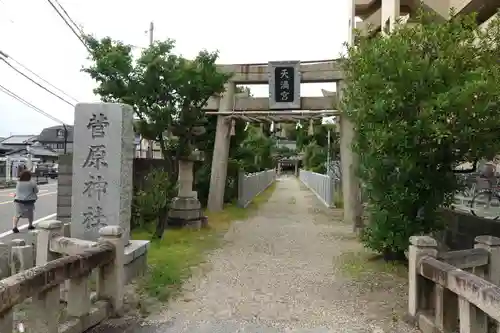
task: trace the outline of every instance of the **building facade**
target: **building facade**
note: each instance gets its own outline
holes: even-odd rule
[[[354,0],[355,8],[355,14],[361,21],[356,22],[356,28],[360,30],[363,34],[371,35],[380,32],[389,33],[394,27],[398,20],[411,24],[412,17],[422,4],[425,11],[431,11],[435,13],[444,20],[449,20],[451,8],[457,15],[464,14],[477,13],[477,19],[479,24],[486,26],[491,20],[493,16],[498,15],[497,12],[500,7],[500,1],[496,0],[397,0]]]
[[[60,125],[43,129],[39,135],[37,140],[42,146],[50,149],[54,151],[59,154],[61,154],[65,152],[69,153],[73,153],[73,126],[69,125],[64,126]]]

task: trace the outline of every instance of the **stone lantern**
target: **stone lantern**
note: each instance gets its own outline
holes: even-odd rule
[[[178,194],[172,201],[170,209],[168,214],[167,221],[168,226],[173,227],[191,227],[197,229],[204,226],[206,219],[203,214],[200,201],[198,199],[196,191],[193,191],[194,169],[194,163],[203,161],[204,157],[203,152],[194,149],[188,156],[180,157],[178,161]],[[191,133],[196,136],[201,135],[205,133],[205,128],[201,126],[196,126],[191,129]]]

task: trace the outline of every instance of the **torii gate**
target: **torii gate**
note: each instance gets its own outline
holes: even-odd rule
[[[355,174],[355,164],[357,160],[351,149],[354,132],[354,127],[347,117],[343,116],[342,111],[323,111],[333,108],[339,108],[339,100],[342,95],[342,86],[343,74],[338,60],[324,60],[303,62],[296,61],[272,62],[265,64],[224,65],[217,66],[220,71],[234,74],[225,87],[225,91],[222,96],[211,98],[205,107],[206,115],[218,116],[216,135],[212,163],[208,207],[209,211],[221,211],[223,207],[223,202],[227,173],[227,167],[231,128],[234,119],[241,119],[247,122],[268,123],[295,122],[302,121],[306,123],[312,120],[335,115],[340,116],[340,142],[344,207],[344,220],[352,224],[355,230],[362,228],[362,214],[359,182]],[[323,92],[324,97],[300,97],[300,83],[316,83],[318,82],[335,82],[337,86],[337,92]],[[254,98],[245,93],[235,94],[237,84],[269,84],[270,90],[270,98]],[[288,73],[288,78],[283,79],[279,73]]]

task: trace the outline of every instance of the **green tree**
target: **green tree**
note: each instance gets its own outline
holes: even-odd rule
[[[267,132],[260,130],[260,125],[250,125],[247,129],[247,136],[242,142],[238,152],[241,168],[247,172],[257,172],[274,167],[273,150],[276,141],[265,133]]]
[[[205,123],[203,107],[211,96],[223,92],[224,83],[231,77],[227,74],[218,72],[216,66],[217,52],[200,51],[195,59],[189,60],[173,53],[175,42],[169,39],[165,41],[155,43],[144,50],[138,59],[134,59],[131,46],[107,37],[99,40],[91,36],[84,37],[91,51],[90,57],[91,65],[82,70],[87,73],[99,84],[94,91],[104,102],[121,102],[132,106],[138,119],[136,129],[144,138],[159,142],[164,158],[169,159],[171,154],[166,143],[176,143],[173,149],[177,157],[190,155],[197,133],[192,129]],[[177,140],[167,140],[173,132]]]
[[[296,134],[297,150],[303,150],[305,154],[303,162],[305,169],[315,172],[326,174],[326,166],[328,151],[328,130],[330,130],[330,157],[334,160],[338,160],[340,157],[340,140],[339,133],[335,131],[335,126],[329,125],[322,125],[320,120],[313,121],[313,134],[309,136],[309,124],[303,125],[296,129]]]
[[[210,178],[212,162],[212,156],[214,148],[217,123],[217,116],[207,117],[207,122],[205,126],[206,132],[198,138],[196,145],[198,149],[205,152],[205,159],[204,163],[197,165],[196,168],[195,187],[198,193],[198,198],[203,205],[206,205],[208,198],[210,183]],[[227,177],[224,194],[224,202],[231,202],[237,197],[238,173],[241,166],[241,161],[243,158],[240,151],[240,147],[242,143],[246,138],[249,133],[245,130],[246,126],[244,121],[236,119],[234,129],[234,135],[231,135],[230,142],[230,146],[228,156],[228,164]],[[236,90],[238,93],[245,92],[252,96],[251,90],[247,87],[237,87]]]
[[[344,95],[344,108],[354,123],[357,131],[354,146],[360,158],[360,175],[368,197],[371,223],[366,229],[363,238],[366,246],[387,254],[401,254],[407,248],[409,236],[430,232],[440,227],[437,208],[451,204],[453,196],[459,186],[451,168],[459,162],[492,155],[499,151],[498,132],[500,125],[500,66],[498,59],[500,40],[500,26],[497,19],[487,30],[480,30],[473,16],[454,18],[444,23],[429,15],[420,14],[417,19],[419,24],[415,26],[401,25],[387,37],[379,36],[369,39],[358,34],[356,46],[349,48],[348,56],[343,61],[347,86]]]
[[[203,107],[211,96],[223,92],[225,83],[231,76],[218,72],[216,66],[217,52],[200,51],[195,59],[189,60],[172,53],[175,45],[173,40],[157,42],[142,51],[139,59],[134,59],[131,46],[107,37],[99,40],[89,35],[84,38],[90,50],[91,65],[82,69],[98,83],[94,91],[104,102],[117,102],[131,105],[138,119],[134,129],[145,138],[159,142],[164,160],[168,160],[170,181],[177,179],[177,159],[189,156],[197,144],[200,126],[204,126],[206,122]],[[155,191],[171,196],[160,200],[161,205],[154,205],[159,207],[155,237],[162,238],[165,219],[169,206],[170,198],[173,194],[170,183],[165,183]],[[134,201],[144,204],[151,196],[139,191]]]

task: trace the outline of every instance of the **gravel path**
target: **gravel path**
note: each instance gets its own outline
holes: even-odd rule
[[[139,327],[128,326],[127,332],[141,333],[166,332],[178,333],[185,332],[201,333],[218,332],[338,332],[350,333],[381,332],[418,332],[399,321],[405,311],[407,287],[405,279],[382,273],[354,281],[342,272],[341,258],[348,252],[353,253],[362,251],[361,246],[351,233],[351,227],[341,222],[341,212],[326,211],[310,191],[305,188],[294,178],[284,177],[277,183],[277,187],[269,202],[263,205],[255,216],[245,221],[235,222],[225,237],[227,242],[224,246],[210,255],[208,259],[209,270],[203,274],[196,274],[184,286],[184,295],[170,303],[168,309],[151,317]],[[94,332],[115,332],[108,328]]]

